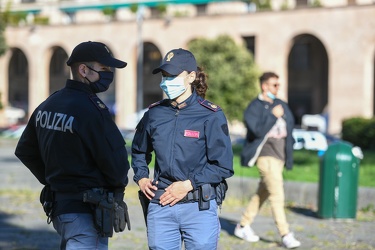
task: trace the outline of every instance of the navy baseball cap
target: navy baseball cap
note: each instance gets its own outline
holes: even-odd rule
[[[188,71],[189,72],[193,71],[197,71],[197,65],[196,60],[194,56],[190,51],[179,48],[180,49],[174,49],[167,53],[164,58],[160,66],[152,71],[153,74],[159,73],[162,69],[163,70],[172,75],[178,75],[184,71]]]
[[[124,68],[127,64],[127,63],[117,59],[112,56],[109,50],[105,44],[98,42],[87,41],[89,42],[83,42],[76,46],[73,50],[71,55],[66,63],[70,67],[73,63],[80,62],[88,62],[95,61],[100,63],[106,66],[117,68]]]

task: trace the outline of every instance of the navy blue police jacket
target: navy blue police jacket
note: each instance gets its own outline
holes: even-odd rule
[[[65,88],[53,94],[37,107],[31,116],[26,128],[21,137],[16,148],[15,154],[22,162],[35,176],[44,185],[50,185],[53,191],[58,192],[78,193],[91,188],[103,188],[123,190],[129,181],[127,175],[130,167],[128,162],[124,139],[111,117],[107,107],[91,90],[88,84],[71,80],[67,80]],[[88,204],[78,201],[58,202],[55,215],[74,212],[87,212],[91,211]]]
[[[141,178],[149,178],[149,172],[148,165],[151,160],[151,152],[155,151],[155,157],[154,180],[158,180],[158,188],[163,189],[176,181],[181,181],[190,180],[194,189],[204,184],[216,184],[233,175],[233,155],[226,117],[219,107],[203,99],[194,92],[187,100],[182,103],[178,104],[174,101],[167,99],[151,105],[137,126],[136,132],[132,144],[132,167],[134,171],[134,180],[137,184]]]

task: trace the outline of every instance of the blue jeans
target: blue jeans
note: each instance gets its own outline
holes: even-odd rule
[[[81,250],[85,249],[90,250],[108,250],[108,237],[100,237],[94,225],[93,218],[92,214],[84,213],[70,213],[68,214],[64,214],[57,216],[53,219],[53,225],[55,229],[61,237],[60,248],[62,250]]]
[[[149,204],[147,219],[147,231],[149,248],[155,250],[172,250],[181,249],[182,244],[182,240],[186,250],[212,250],[217,248],[221,228],[217,212],[217,205],[215,200],[210,200],[210,209],[208,210],[199,211],[198,202],[181,204],[177,204],[173,206],[164,206],[154,203]]]

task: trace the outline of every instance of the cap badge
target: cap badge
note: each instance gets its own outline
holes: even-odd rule
[[[174,54],[175,53],[171,52],[167,55],[167,60],[165,61],[169,61],[173,58]]]

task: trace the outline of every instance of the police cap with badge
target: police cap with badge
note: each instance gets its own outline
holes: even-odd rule
[[[152,74],[156,74],[163,70],[163,71],[167,72],[172,75],[178,75],[182,73],[184,71],[192,72],[193,71],[197,71],[197,65],[196,60],[194,56],[190,51],[181,48],[177,49],[174,49],[167,53],[163,59],[161,66],[153,70]]]
[[[74,62],[75,63],[84,62],[91,62],[95,61],[107,66],[115,68],[122,68],[126,67],[127,63],[123,61],[117,59],[113,57],[110,51],[106,45],[102,43],[98,42],[86,41],[88,42],[83,42],[79,44],[73,49],[72,53],[67,62],[66,62],[68,66],[72,66]]]
[[[103,65],[114,68],[122,68],[126,67],[127,63],[123,61],[117,59],[113,57],[110,51],[106,45],[100,42],[86,41],[88,42],[83,42],[79,44],[73,49],[72,53],[67,62],[66,62],[69,67],[76,63],[91,62],[97,62]],[[89,97],[91,100],[100,111],[109,109],[106,106],[95,94]],[[96,92],[102,92],[102,90]]]

